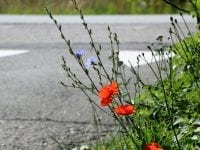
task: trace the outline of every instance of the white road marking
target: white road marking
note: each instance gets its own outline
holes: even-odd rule
[[[147,60],[148,63],[152,63],[155,62],[155,59],[158,60],[160,59],[160,56],[159,55],[155,55],[155,58],[153,57],[151,52],[149,51],[142,51],[126,50],[121,50],[119,53],[119,58],[122,62],[123,60],[123,63],[129,67],[131,67],[131,65],[134,67],[138,66],[138,61],[137,59],[138,55],[141,55],[141,57],[143,52],[146,60],[145,62],[145,60],[140,58],[139,61],[139,65],[145,65]],[[164,55],[164,59],[168,59],[170,57],[167,55],[168,54]]]
[[[17,50],[5,49],[7,50],[3,49],[5,50],[0,49],[0,57],[5,57],[10,56],[17,55],[21,54],[26,53],[29,51],[27,50]]]

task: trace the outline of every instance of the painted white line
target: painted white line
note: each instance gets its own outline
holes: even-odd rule
[[[142,53],[143,53],[146,60],[146,62],[144,59],[140,58],[139,61],[139,65],[145,65],[147,60],[148,63],[152,63],[155,62],[155,59],[158,61],[160,58],[160,56],[156,55],[155,54],[155,58],[153,56],[151,52],[149,51],[143,51],[127,50],[121,50],[119,53],[119,58],[122,62],[123,60],[123,63],[129,67],[133,66],[134,67],[138,66],[138,62],[137,58],[140,54],[142,57]],[[167,55],[168,54],[164,55],[164,59],[168,59],[170,57]]]
[[[10,50],[7,50],[3,49],[5,50],[0,49],[0,57],[5,57],[10,56],[17,55],[21,54],[26,53],[29,51],[27,50],[12,50],[8,49]]]

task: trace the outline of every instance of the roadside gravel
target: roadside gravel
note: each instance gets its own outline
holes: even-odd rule
[[[70,122],[47,120],[23,120],[18,119],[14,120],[0,120],[0,149],[3,150],[55,150],[59,148],[58,145],[65,146],[66,149],[72,149],[72,148],[83,144],[87,144],[91,144],[98,136],[97,131],[95,125],[90,123],[84,122]],[[111,124],[107,124],[102,126],[101,136],[104,137],[109,134],[109,132],[113,131],[117,128]]]

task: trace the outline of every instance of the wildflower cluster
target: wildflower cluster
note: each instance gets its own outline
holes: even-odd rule
[[[97,60],[95,56],[92,56],[88,58],[87,59],[84,63],[82,58],[85,53],[86,53],[85,50],[79,49],[80,50],[76,50],[75,55],[74,53],[75,58],[79,61],[80,65],[87,69],[92,65],[95,65],[96,64],[96,60]]]
[[[116,94],[118,94],[118,84],[116,82],[112,82],[111,84],[103,86],[100,90],[99,92],[99,96],[101,100],[101,106],[108,106],[111,102],[112,104],[113,99]],[[114,107],[114,112],[119,115],[125,116],[126,115],[134,114],[136,111],[133,105],[119,105]]]
[[[98,108],[114,119],[119,128],[117,143],[113,144],[115,148],[120,147],[119,149],[158,150],[162,150],[175,149],[180,150],[184,148],[189,149],[198,148],[199,140],[199,128],[200,124],[198,119],[200,114],[199,109],[200,87],[199,72],[200,68],[199,61],[199,39],[196,40],[189,30],[190,35],[190,39],[185,41],[180,37],[186,37],[177,22],[178,21],[171,18],[172,27],[169,31],[172,45],[168,47],[162,42],[162,38],[158,38],[159,48],[153,44],[147,48],[152,52],[152,58],[156,60],[154,66],[146,61],[145,54],[138,55],[138,67],[133,67],[130,62],[131,69],[125,70],[124,64],[119,59],[119,42],[116,33],[112,33],[109,26],[108,30],[110,42],[111,54],[109,58],[111,63],[111,69],[106,68],[101,57],[102,47],[94,42],[92,30],[88,26],[80,9],[79,9],[75,0],[72,0],[75,8],[80,14],[84,27],[89,35],[91,48],[94,56],[84,59],[85,50],[78,50],[74,52],[71,46],[71,42],[65,38],[61,27],[47,9],[49,15],[56,25],[63,39],[67,45],[69,50],[69,54],[74,57],[77,63],[81,68],[86,77],[83,79],[78,77],[77,72],[73,72],[71,68],[66,62],[63,56],[63,68],[72,82],[68,84],[61,82],[64,86],[78,89],[82,91],[88,99],[94,112],[94,117],[96,122],[100,121],[95,110]],[[147,62],[147,65],[157,81],[152,86],[144,82],[140,74],[140,61],[141,59]],[[132,76],[127,76],[126,71],[130,72]],[[133,86],[134,92],[131,90],[130,86]],[[158,60],[155,55],[160,55]],[[175,43],[174,39],[179,39]],[[100,99],[100,103],[96,99]],[[187,23],[186,28],[188,29]]]

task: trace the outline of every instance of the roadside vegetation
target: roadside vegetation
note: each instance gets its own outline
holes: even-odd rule
[[[134,150],[139,149],[150,150],[177,150],[175,149],[184,150],[196,150],[200,149],[200,86],[200,62],[199,57],[200,53],[200,34],[199,32],[194,35],[188,37],[173,45],[170,49],[170,54],[172,51],[175,55],[173,57],[169,56],[169,61],[161,63],[157,62],[159,73],[154,75],[159,79],[154,85],[145,85],[141,84],[142,88],[142,92],[131,101],[137,109],[137,113],[133,113],[132,119],[134,127],[130,126],[128,131],[134,135],[130,138],[126,132],[123,136],[121,132],[119,132],[114,136],[112,135],[109,141],[104,141],[90,149],[95,150],[101,150],[130,149]],[[160,144],[153,149],[148,149],[148,146],[145,146],[145,142],[153,143]],[[163,49],[153,49],[156,51],[162,56]],[[131,128],[136,128],[140,131],[135,131],[132,133]],[[142,140],[140,135],[142,132],[143,140]],[[167,68],[162,66],[167,64]],[[133,143],[131,138],[133,138],[135,142]],[[151,67],[153,72],[155,72],[152,66]],[[139,148],[135,145],[140,144]],[[166,78],[161,76],[165,74]],[[171,34],[175,34],[174,30]],[[139,78],[138,82],[142,82]],[[130,124],[126,124],[128,128]],[[168,68],[168,71],[164,70]]]
[[[166,13],[177,13],[177,10],[173,7],[169,5],[168,5],[162,0],[108,0],[80,0],[76,3],[84,10],[84,14],[152,14],[157,13],[155,14]],[[73,3],[69,0],[0,0],[0,13],[3,14],[44,14],[46,13],[44,9],[45,6],[52,10],[54,14],[76,14],[78,13],[74,10]],[[192,7],[187,3],[187,0],[175,0],[175,1],[177,5],[178,3],[181,8],[187,8]]]
[[[94,120],[99,135],[101,135],[101,120],[96,110],[100,109],[101,113],[105,113],[111,117],[116,124],[118,130],[110,136],[107,140],[99,138],[96,144],[86,148],[93,150],[196,150],[200,149],[200,58],[200,32],[192,33],[185,21],[186,34],[185,34],[175,18],[170,18],[171,22],[171,27],[169,30],[169,36],[170,46],[166,46],[162,39],[164,38],[160,35],[156,40],[156,42],[147,47],[152,53],[153,64],[146,61],[147,65],[155,77],[156,81],[152,86],[144,82],[140,71],[140,60],[146,60],[144,52],[140,54],[137,59],[138,63],[137,67],[132,66],[128,70],[119,58],[119,43],[117,33],[113,33],[109,26],[108,33],[110,40],[110,54],[109,58],[111,63],[111,69],[106,70],[105,65],[101,57],[101,45],[93,41],[93,32],[88,26],[87,22],[85,22],[83,14],[76,1],[72,0],[76,11],[80,14],[83,25],[87,32],[91,41],[90,43],[92,51],[90,58],[85,57],[86,50],[74,50],[71,45],[71,41],[67,39],[62,31],[62,27],[54,18],[46,7],[46,10],[52,20],[53,20],[68,48],[68,55],[71,55],[76,61],[85,77],[84,79],[79,78],[77,73],[72,66],[68,66],[68,63],[64,55],[62,66],[68,78],[72,82],[61,82],[61,84],[67,88],[73,88],[84,93],[86,97],[89,101],[93,110]],[[192,13],[197,19],[197,28],[199,21],[199,11],[196,0],[188,2],[193,6]],[[60,149],[79,149],[62,144],[55,140],[58,144]],[[180,10],[182,8],[174,3],[176,9]],[[100,79],[94,81],[93,76],[98,76]],[[131,77],[127,76],[127,71],[132,72]],[[190,13],[190,9],[181,10]],[[159,59],[157,59],[156,55],[159,55]],[[184,19],[181,12],[182,19]]]

